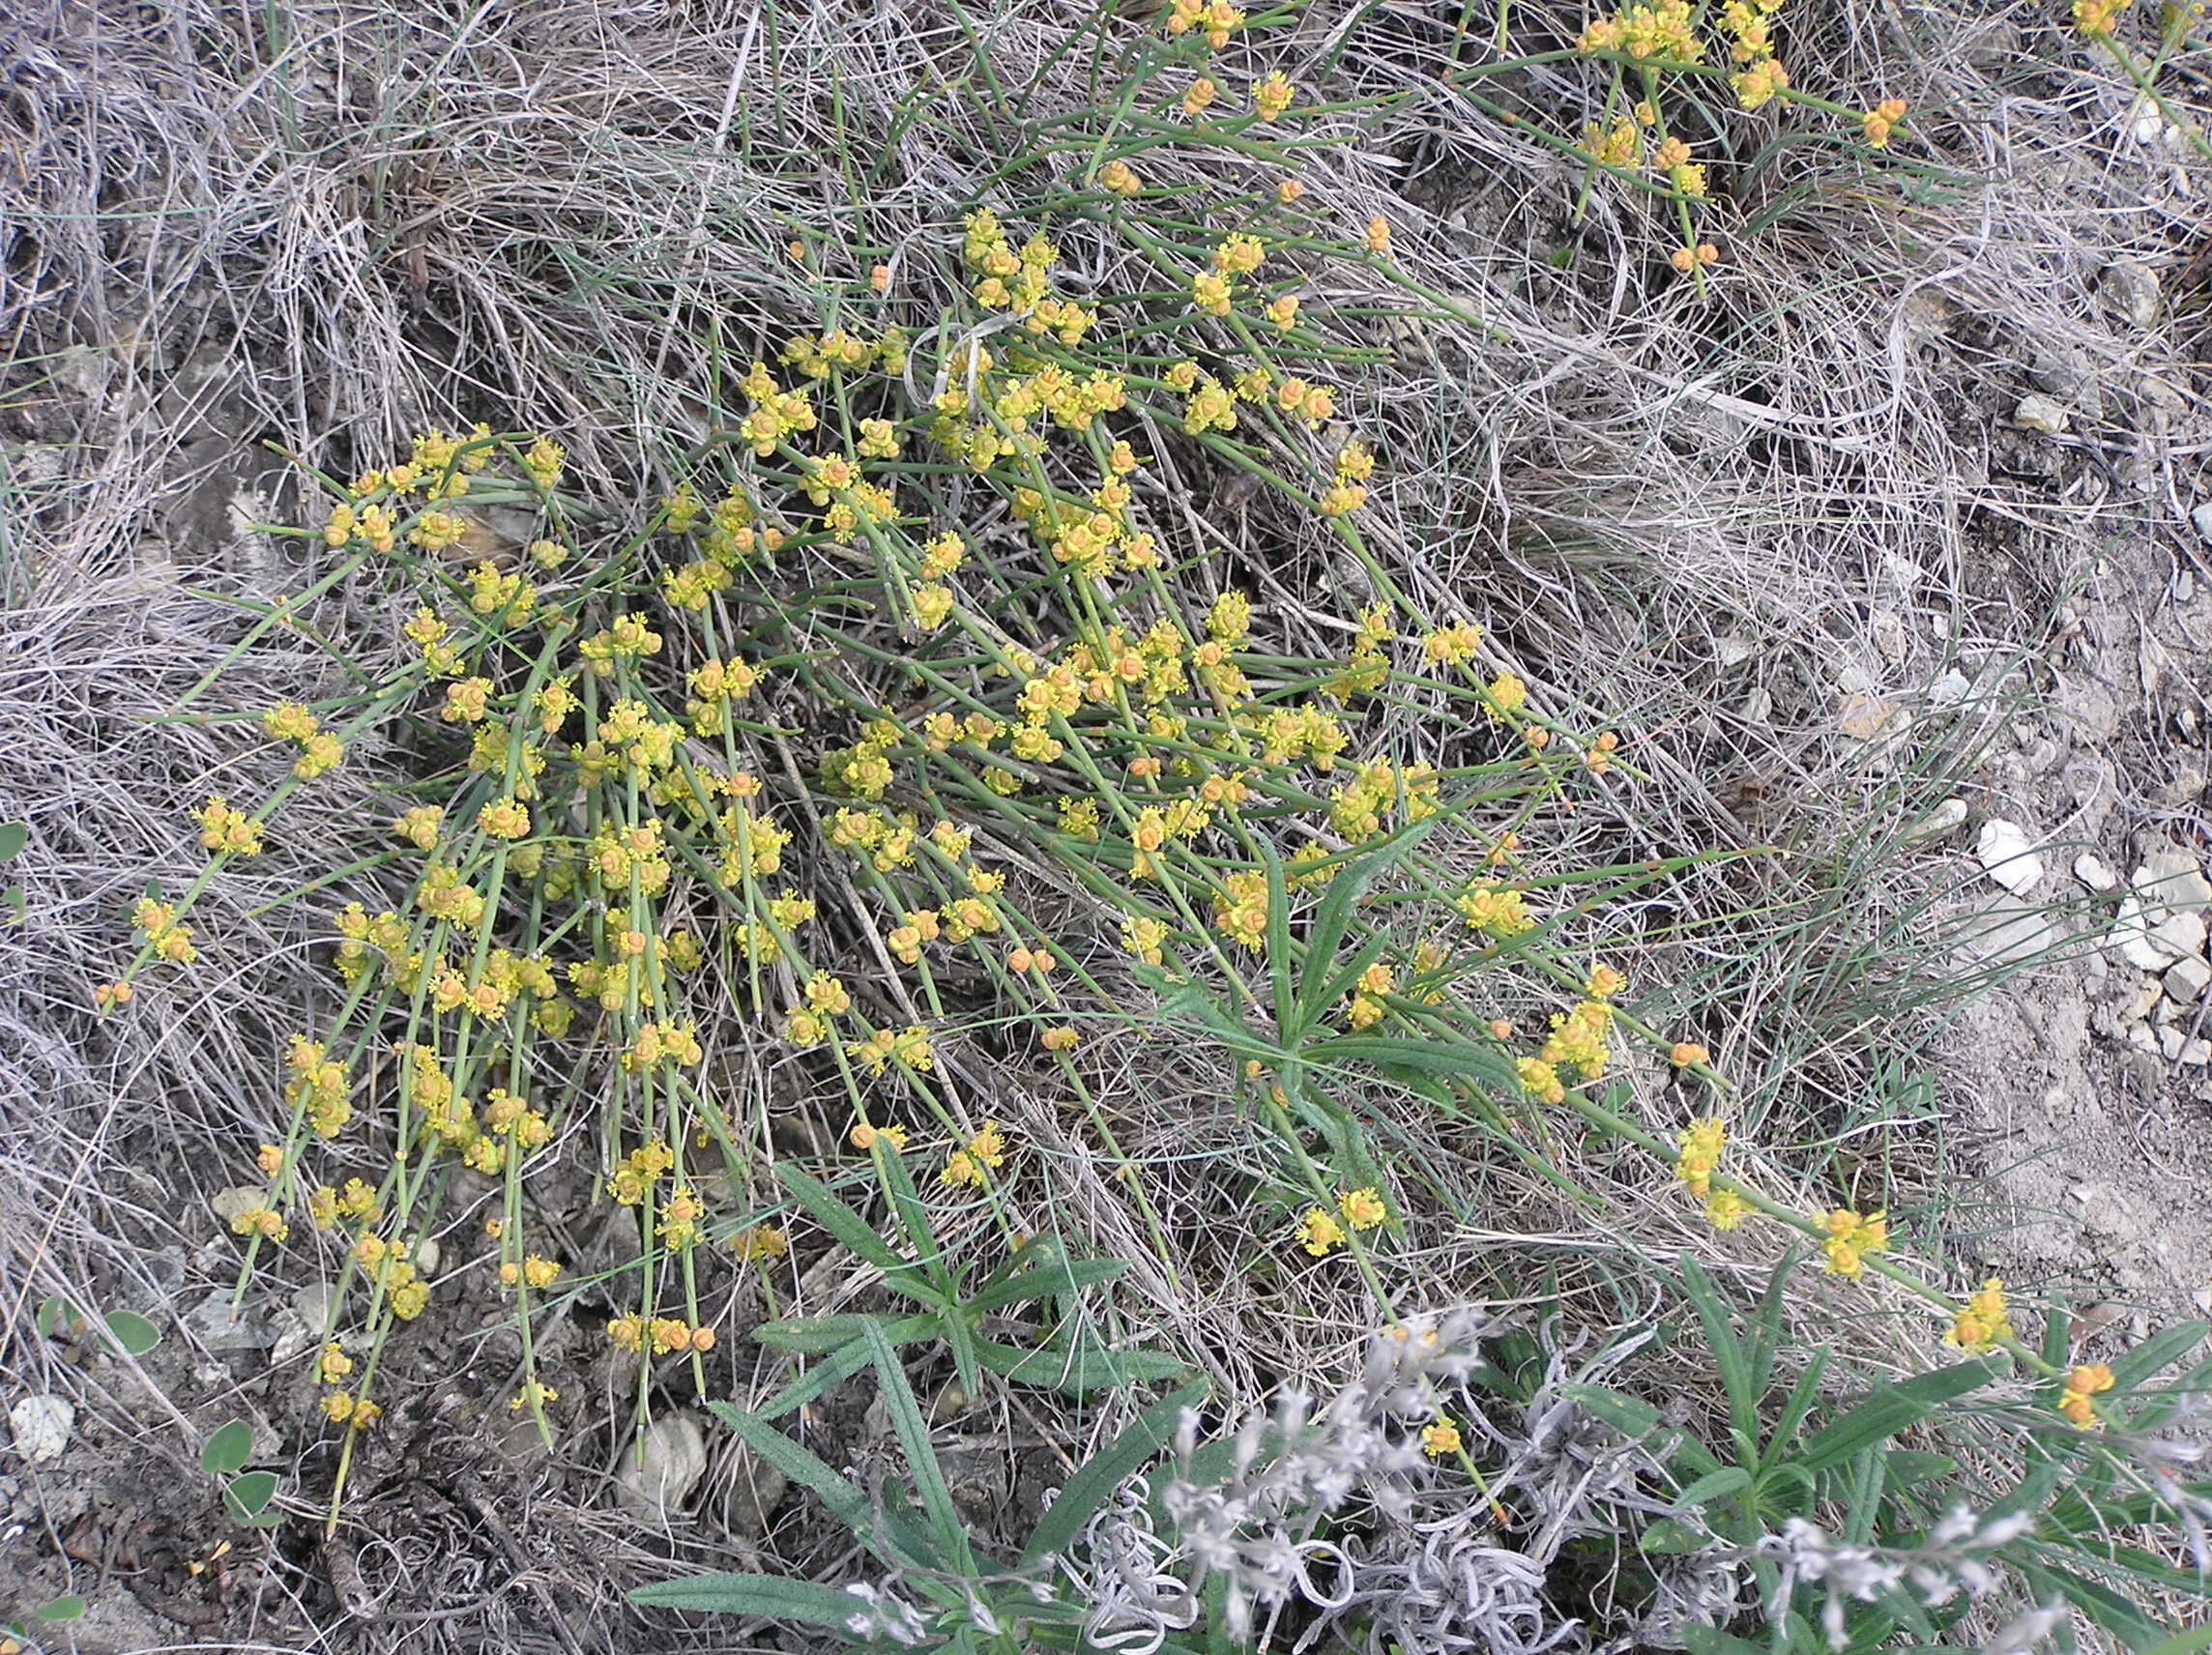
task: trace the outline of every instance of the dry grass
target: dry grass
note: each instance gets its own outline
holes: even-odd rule
[[[335,871],[351,817],[405,766],[368,754],[288,824],[280,855],[210,891],[221,960],[141,1016],[95,1023],[86,994],[126,961],[122,910],[150,878],[181,886],[198,862],[181,825],[211,780],[267,768],[222,722],[335,674],[308,639],[249,653],[183,721],[164,717],[244,625],[239,610],[304,580],[247,522],[294,508],[263,442],[335,476],[382,460],[425,425],[551,429],[601,500],[650,499],[715,426],[720,388],[756,334],[814,314],[790,238],[885,259],[917,296],[946,280],[931,256],[1007,142],[964,99],[971,27],[1041,117],[1087,105],[1087,12],[1039,4],[971,18],[900,7],[565,4],[451,14],[337,3],[227,10],[193,2],[163,9],[20,6],[0,28],[1,454],[0,816],[30,819],[27,927],[0,938],[0,1257],[8,1390],[83,1387],[110,1440],[187,1462],[192,1449],[130,1379],[59,1373],[27,1318],[46,1292],[111,1305],[190,1302],[228,1272],[206,1205],[276,1120],[275,1052],[321,1002],[307,919],[376,882],[352,870],[297,908],[262,905]],[[1588,920],[1586,936],[1651,988],[1645,1014],[1708,1041],[1757,1136],[1802,1146],[1781,1199],[1941,1200],[1949,1177],[1885,1162],[1922,1123],[1863,1101],[1944,1001],[1935,909],[1950,864],[1898,844],[2035,687],[2013,671],[2109,547],[2174,537],[2212,448],[2200,365],[2114,309],[2099,273],[2120,257],[2172,267],[2200,234],[2205,170],[2130,135],[2132,94],[2040,7],[1853,4],[1808,11],[1790,61],[1798,85],[1840,97],[1905,96],[1917,114],[1898,170],[1873,179],[1838,146],[1746,133],[1708,293],[1671,276],[1660,221],[1637,200],[1600,189],[1578,224],[1579,169],[1444,83],[1452,8],[1313,9],[1268,52],[1295,75],[1397,101],[1350,146],[1316,148],[1308,189],[1345,219],[1387,215],[1403,270],[1466,314],[1396,328],[1404,288],[1341,271],[1331,300],[1374,308],[1372,342],[1397,349],[1345,402],[1388,459],[1375,549],[1433,614],[1470,613],[1561,718],[1632,732],[1636,769],[1599,804],[1546,825],[1562,867],[1786,842],[1788,857],[1715,862]],[[1369,1316],[1360,1297],[1309,1277],[1263,1296],[1244,1268],[1256,1239],[1220,1223],[1221,1179],[1247,1172],[1226,1067],[1194,1049],[1171,1072],[1097,1077],[1133,1156],[1154,1168],[1180,1287],[1144,1265],[1127,1282],[1161,1336],[1211,1359],[1230,1395],[1340,1364]],[[1464,1215],[1412,1263],[1444,1295],[1485,1281],[1500,1249],[1554,1263],[1578,1321],[1618,1327],[1655,1313],[1645,1260],[1714,1243],[1614,1149],[1564,1146],[1573,1177],[1618,1198],[1595,1217],[1535,1181],[1467,1159],[1434,1118],[1376,1100]],[[711,1525],[644,1538],[593,1506],[597,1484],[542,1467],[513,1568],[571,1567],[568,1628],[527,1600],[434,1622],[331,1619],[298,1643],[320,1648],[588,1647],[622,1638],[611,1594],[675,1545],[694,1557],[726,1546]],[[1171,479],[1179,510],[1286,621],[1347,610],[1346,577],[1316,535],[1195,475]],[[1144,1262],[1123,1204],[1047,1103],[977,1066],[960,1079],[1033,1141],[1095,1247]],[[2057,440],[2064,483],[2022,477],[2004,421],[2041,357],[2068,352],[2099,378],[2105,416]],[[1838,733],[1837,710],[1855,692],[1921,711],[1949,669],[1994,685],[1906,764]],[[488,1589],[480,1561],[393,1544],[357,1560],[414,1610],[457,1608]],[[1587,91],[1562,68],[1476,83],[1477,94],[1576,131]],[[333,596],[311,618],[354,657],[389,649],[391,616]],[[1657,1070],[1636,1074],[1631,1113],[1666,1131],[1688,1113]],[[1846,1327],[1870,1360],[1895,1359],[1896,1324],[1860,1304]],[[1520,4],[1525,42],[1572,38],[1581,9]],[[1377,736],[1403,758],[1435,755],[1418,708]],[[1069,236],[1067,260],[1107,285],[1111,242]],[[296,1611],[306,1623],[332,1612],[297,1558]],[[1723,1246],[1749,1281],[1775,1250]]]

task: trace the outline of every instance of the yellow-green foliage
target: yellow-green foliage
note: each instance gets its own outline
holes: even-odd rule
[[[372,1424],[384,1337],[429,1307],[415,1240],[459,1203],[485,1211],[482,1267],[519,1308],[531,1411],[552,1397],[527,1360],[530,1308],[572,1280],[534,1227],[533,1177],[572,1155],[592,1161],[597,1194],[633,1213],[637,1260],[610,1284],[619,1347],[692,1362],[714,1344],[713,1287],[792,1246],[764,1169],[762,1122],[709,1058],[771,1054],[845,1098],[855,1147],[927,1160],[931,1200],[979,1209],[1002,1236],[1026,1233],[1023,1144],[977,1110],[942,1057],[977,1041],[1065,1100],[1158,1245],[1144,1177],[1119,1147],[1088,1051],[1182,988],[1278,1042],[1244,1067],[1282,1161],[1284,1252],[1359,1263],[1403,1230],[1351,1133],[1330,1138],[1313,1113],[1356,1122],[1336,1077],[1400,1040],[1460,1054],[1434,1089],[1473,1135],[1535,1155],[1561,1120],[1621,1134],[1669,1161],[1722,1229],[1762,1212],[1823,1241],[1831,1268],[1855,1275],[1888,1240],[1881,1213],[1797,1214],[1723,1176],[1717,1117],[1666,1143],[1632,1127],[1595,1094],[1621,1035],[1671,1045],[1616,1007],[1620,973],[1567,962],[1550,920],[1655,870],[1559,866],[1528,831],[1547,808],[1632,761],[1616,734],[1560,726],[1468,616],[1426,613],[1395,585],[1361,535],[1389,461],[1347,418],[1356,341],[1332,334],[1330,266],[1389,273],[1390,225],[1328,213],[1296,178],[1297,87],[1274,73],[1235,93],[1188,65],[1246,22],[1232,7],[1177,2],[1114,130],[1041,208],[976,207],[893,268],[823,239],[793,240],[818,305],[810,327],[756,339],[720,379],[713,436],[650,507],[585,496],[548,437],[427,432],[408,455],[342,485],[314,529],[344,580],[405,595],[407,666],[365,686],[266,712],[292,773],[253,811],[214,797],[198,815],[214,861],[253,855],[286,796],[341,764],[362,733],[400,731],[427,763],[377,850],[397,900],[341,911],[329,944],[343,1006],[285,1055],[291,1130],[259,1152],[268,1194],[236,1224],[252,1248],[284,1242],[294,1218],[343,1235],[350,1263],[335,1319],[365,1334],[358,1365],[332,1343],[318,1370],[332,1420]],[[1601,19],[1581,44],[1633,107],[1586,134],[1593,163],[1647,178],[1683,208],[1704,193],[1702,166],[1665,124],[1660,79],[1724,73],[1748,107],[1789,90],[1758,5],[1721,9],[1716,62],[1668,0]],[[1328,546],[1367,588],[1340,613],[1298,619],[1240,578],[1178,493],[1221,469],[1257,479],[1287,548]],[[1205,201],[1152,203],[1145,167],[1182,142],[1231,145],[1250,187]],[[142,959],[191,962],[187,897],[139,904]],[[1514,1030],[1494,966],[1550,984],[1563,1004],[1532,1037]],[[1994,1285],[1964,1309],[1918,1285],[1970,1349],[2011,1339]],[[1400,749],[1380,711],[1413,705],[1455,737],[1448,761]],[[1353,868],[1372,889],[1324,932],[1315,914]],[[1108,286],[1069,279],[1060,235],[1078,235]],[[1286,1009],[1306,982],[1328,990],[1295,1031]],[[1710,1078],[1702,1047],[1676,1042],[1675,1066]],[[1864,133],[1882,143],[1902,113],[1884,104]]]

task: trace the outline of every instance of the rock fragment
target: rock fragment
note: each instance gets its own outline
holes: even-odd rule
[[[651,1516],[664,1518],[686,1500],[707,1471],[708,1453],[698,1415],[690,1410],[680,1410],[658,1415],[624,1452],[614,1475],[619,1496],[625,1505]]]
[[[2189,1004],[2200,1000],[2212,983],[2212,966],[2202,957],[2192,955],[2181,959],[2164,974],[2163,981],[2168,998],[2179,1003]]]
[[[2108,944],[2138,969],[2161,973],[2189,956],[2203,954],[2206,939],[2206,910],[2212,907],[2212,883],[2207,882],[2194,855],[2170,844],[2148,853],[2129,880],[2129,893],[2121,902]]]
[[[1909,843],[1949,834],[1963,825],[1968,814],[1968,808],[1964,798],[1953,797],[1943,800],[1907,831],[1906,838]]]
[[[23,1397],[11,1408],[9,1416],[15,1451],[32,1464],[46,1464],[60,1459],[67,1451],[75,1416],[74,1406],[61,1396],[45,1393]]]
[[[1984,824],[1977,842],[1977,858],[1992,880],[2016,895],[2024,895],[2043,876],[2043,863],[2023,829],[2017,824],[1994,817]]]
[[[2156,325],[2162,312],[2159,276],[2151,267],[2138,261],[2120,260],[2106,268],[2100,279],[2099,290],[2106,303],[2133,326],[2143,329]]]
[[[233,1289],[219,1288],[211,1292],[180,1318],[182,1328],[206,1350],[213,1354],[265,1349],[274,1344],[277,1331],[264,1321],[242,1318],[233,1320]]]
[[[2120,883],[2119,874],[2093,853],[2084,852],[2078,856],[2073,864],[2073,872],[2077,880],[2087,888],[2099,894],[2108,894],[2117,888]]]

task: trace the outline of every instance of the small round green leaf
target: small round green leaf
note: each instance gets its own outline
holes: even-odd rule
[[[83,1596],[68,1595],[55,1598],[30,1611],[34,1619],[49,1623],[74,1621],[86,1612],[88,1605]]]
[[[234,1418],[218,1429],[204,1445],[200,1463],[203,1471],[212,1474],[227,1474],[241,1470],[250,1454],[251,1434],[248,1422]]]
[[[109,1333],[126,1352],[134,1357],[146,1354],[160,1344],[161,1337],[160,1330],[145,1318],[130,1311],[110,1312],[105,1319]]]
[[[223,1497],[226,1510],[237,1522],[251,1524],[261,1517],[274,1495],[277,1485],[276,1473],[266,1471],[251,1471],[234,1478],[224,1489]]]
[[[11,860],[21,852],[27,841],[29,827],[27,823],[22,821],[0,822],[0,861]]]

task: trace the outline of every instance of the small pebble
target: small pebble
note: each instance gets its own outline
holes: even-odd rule
[[[1963,798],[1955,797],[1945,799],[1910,829],[1906,836],[1910,842],[1947,834],[1964,824],[1968,814],[1968,807]]]
[[[2040,393],[2030,393],[2021,399],[2015,412],[2015,421],[2020,426],[2045,434],[2054,435],[2067,431],[2071,422],[2071,414],[2063,405]]]
[[[1992,880],[2016,895],[2023,895],[2042,879],[2043,865],[2022,827],[2002,819],[1991,819],[1983,825],[1977,843],[1977,857]]]
[[[2073,864],[2073,872],[2079,882],[2093,892],[2107,894],[2117,888],[2120,883],[2117,872],[2092,853],[2085,852],[2077,857]]]
[[[241,1213],[258,1208],[265,1205],[265,1188],[259,1185],[228,1187],[218,1191],[209,1199],[210,1207],[214,1214],[227,1229]]]
[[[2204,996],[2208,987],[2212,987],[2212,966],[2202,957],[2192,955],[2180,960],[2164,974],[2163,981],[2168,999],[2185,1005],[2195,1002]]]
[[[10,1409],[10,1421],[15,1450],[28,1462],[41,1465],[60,1459],[67,1449],[74,1419],[74,1407],[65,1399],[49,1393],[24,1397]]]

